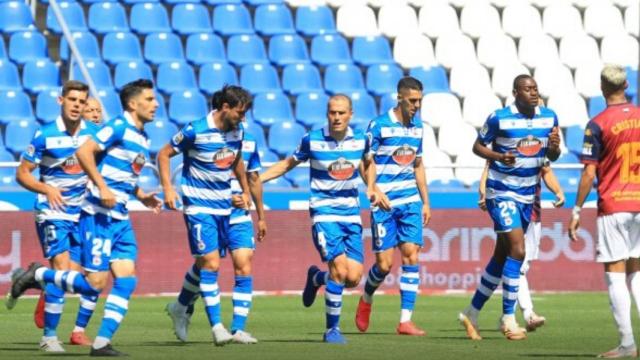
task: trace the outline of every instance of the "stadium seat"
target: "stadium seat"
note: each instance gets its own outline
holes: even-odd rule
[[[153,80],[153,76],[151,68],[142,60],[137,61],[121,62],[116,65],[114,73],[114,83],[115,87],[118,91],[126,84],[137,79],[143,78],[146,79]]]
[[[373,10],[364,4],[360,4],[356,2],[349,2],[339,7],[336,17],[336,22],[338,31],[347,37],[368,36],[373,36],[379,34],[375,15]]]
[[[288,173],[284,175],[284,178],[293,184],[294,187],[301,189],[309,189],[310,185],[310,171],[308,167],[296,167],[288,172]]]
[[[581,125],[573,125],[571,126],[567,126],[565,132],[565,141],[567,149],[572,153],[576,155],[580,155],[582,151],[585,127]]]
[[[309,62],[309,56],[306,44],[303,38],[297,35],[288,35],[280,35],[272,36],[269,41],[269,57],[273,63],[279,66]]]
[[[138,177],[138,181],[137,185],[144,191],[148,193],[151,192],[158,191],[160,188],[160,184],[158,176],[155,169],[150,165],[145,165],[141,171]]]
[[[165,145],[172,139],[170,138],[178,132],[178,128],[172,123],[156,119],[149,124],[145,126],[145,132],[147,133],[149,141],[149,149],[151,153],[156,153]]]
[[[462,114],[459,100],[456,96],[450,93],[431,93],[425,95],[422,100],[421,111],[421,118],[423,122],[428,124],[434,128],[440,128],[443,124],[448,123],[462,126]]]
[[[460,17],[460,26],[462,31],[471,37],[475,39],[479,38],[483,35],[497,33],[501,33],[502,31],[499,14],[496,8],[492,6],[487,2],[479,1],[474,1],[466,4],[462,9]]]
[[[294,121],[290,103],[287,96],[280,92],[267,92],[256,95],[254,99],[252,115],[256,122],[266,128],[270,128],[275,124]]]
[[[397,104],[397,92],[392,92],[394,93],[384,94],[384,95],[380,97],[380,101],[379,110],[378,114],[382,114],[386,113],[390,109],[396,106]]]
[[[471,62],[473,63],[477,62],[476,52],[472,40],[468,36],[461,33],[453,33],[449,34],[443,34],[437,39],[435,47],[435,58],[439,64],[448,69]]]
[[[328,66],[325,70],[324,77],[325,90],[329,93],[333,94],[340,93],[347,93],[363,91],[365,90],[365,85],[363,80],[362,73],[357,66],[350,64],[337,64]]]
[[[516,45],[512,37],[502,33],[490,33],[480,37],[477,44],[477,58],[479,63],[490,69],[494,69],[501,64],[510,64],[518,61]]]
[[[619,9],[609,2],[601,2],[594,2],[587,7],[584,13],[584,28],[587,33],[599,39],[609,35],[618,35],[626,32],[622,16],[622,14]]]
[[[313,38],[311,44],[311,59],[316,63],[322,66],[327,66],[332,64],[345,63],[351,62],[351,57],[348,43],[345,38],[338,34],[334,35],[331,34],[327,35],[318,35]]]
[[[298,145],[306,132],[305,128],[295,122],[289,121],[282,121],[284,122],[279,122],[272,125],[269,130],[269,134],[268,138],[269,148],[279,155],[284,156],[291,155]]]
[[[20,65],[23,65],[28,62],[43,60],[48,60],[47,47],[47,43],[45,38],[39,31],[27,31],[25,32],[16,32],[11,35],[9,43],[9,58],[13,61]],[[3,48],[1,51],[4,51],[4,44],[1,44]]]
[[[208,33],[212,31],[209,12],[205,6],[201,4],[185,3],[180,3],[173,7],[171,19],[172,19],[172,27],[178,34],[187,35],[198,33]]]
[[[291,64],[284,67],[282,74],[282,87],[284,91],[292,95],[296,95],[307,92],[323,92],[324,90],[319,70],[312,64]]]
[[[562,62],[572,69],[575,69],[577,66],[586,62],[590,62],[601,63],[600,54],[596,40],[592,37],[584,33],[567,34],[560,40],[559,51],[559,55]]]
[[[36,94],[43,91],[59,87],[60,85],[60,74],[58,66],[49,60],[45,59],[43,60],[32,61],[24,64],[23,71],[22,82],[25,90],[31,94]]]
[[[196,89],[191,89],[191,90],[175,92],[171,95],[169,105],[169,119],[180,126],[187,124],[192,121],[200,119],[206,116],[208,112],[208,106],[205,97]]]
[[[159,3],[147,2],[143,3],[137,3],[132,6],[130,16],[130,26],[133,31],[141,35],[147,35],[153,33],[168,33],[172,31],[169,21],[169,17],[167,11],[163,5]]]
[[[8,59],[8,55],[3,37],[0,37],[0,60],[4,60]]]
[[[75,44],[81,56],[84,61],[101,61],[100,49],[96,37],[91,33],[87,31],[72,32],[72,37],[74,38]],[[59,53],[61,59],[67,62],[70,58],[70,50],[66,38],[62,37],[61,39]]]
[[[639,61],[639,47],[638,40],[633,36],[626,34],[616,33],[618,34],[607,35],[603,38],[600,47],[600,52],[603,63],[610,63],[637,68]]]
[[[560,62],[557,45],[554,39],[546,34],[541,33],[537,34],[525,35],[519,39],[518,56],[521,63],[530,68],[535,68],[543,63],[551,63]]]
[[[637,95],[638,91],[638,69],[628,68],[627,69],[627,80],[629,85],[626,91],[626,95],[634,97],[633,96]]]
[[[433,66],[429,67],[417,67],[409,69],[409,75],[419,80],[423,85],[423,94],[435,92],[450,92],[449,87],[449,81],[447,77],[446,70],[441,66]]]
[[[264,150],[266,151],[259,151],[260,155],[260,160],[263,168],[266,168],[265,164],[267,163],[271,163],[272,164],[278,161],[279,161],[279,159],[278,155],[274,152],[267,149]],[[282,177],[279,178],[282,179]]]
[[[583,127],[585,126],[589,119],[586,104],[582,96],[574,92],[558,92],[550,96],[547,105],[556,112],[561,126],[565,127],[566,126],[579,125]]]
[[[92,61],[86,61],[85,65],[90,76],[93,81],[94,85],[98,88],[112,88],[113,86],[111,79],[110,71],[108,66],[104,62],[100,61]],[[86,83],[87,81],[81,72],[78,63],[74,63],[72,71],[72,78],[82,81]]]
[[[30,10],[26,2],[22,1],[7,1],[3,2],[0,2],[0,28],[3,32],[8,33],[19,31],[26,31],[35,30],[33,18]]]
[[[243,5],[226,4],[216,6],[213,11],[213,18],[212,22],[214,31],[223,36],[250,34],[254,33],[251,17],[247,8]]]
[[[540,13],[535,7],[525,2],[510,2],[502,11],[502,27],[505,33],[510,36],[516,38],[531,34],[538,34],[542,32],[542,21]]]
[[[410,5],[399,2],[395,2],[393,3],[388,3],[380,8],[378,14],[378,27],[380,32],[385,36],[389,38],[394,38],[400,34],[413,33],[419,33],[417,13]]]
[[[188,36],[186,44],[186,60],[195,65],[201,66],[207,63],[226,62],[226,54],[224,45],[222,39],[216,35],[208,33],[201,33],[197,34],[192,34]]]
[[[38,121],[42,123],[47,123],[55,120],[60,114],[60,106],[57,101],[59,94],[59,89],[51,89],[49,90],[40,92],[36,98],[36,116]]]
[[[562,1],[554,1],[543,10],[543,30],[556,39],[559,39],[569,34],[578,33],[583,31],[582,19],[579,11],[568,2]]]
[[[175,92],[183,92],[197,87],[197,81],[193,70],[191,66],[185,62],[171,62],[169,63],[162,63],[158,68],[156,82],[157,80],[157,89],[163,93],[169,95]]]
[[[124,8],[119,2],[98,2],[92,4],[89,9],[88,21],[89,27],[93,33],[104,34],[111,32],[128,32],[129,30],[126,13]]]
[[[184,61],[184,55],[182,45],[179,37],[173,33],[154,33],[146,36],[144,43],[144,55],[146,60],[155,65],[159,65],[163,63]]]
[[[143,59],[142,50],[137,36],[129,32],[112,32],[107,34],[103,39],[102,48],[102,54],[105,61],[112,66],[124,62],[138,61]]]
[[[433,45],[428,37],[417,33],[415,34],[405,34],[397,36],[394,43],[393,54],[395,61],[404,68],[410,68],[422,66],[431,66],[436,64]]]
[[[578,93],[586,98],[597,96],[601,95],[600,82],[600,75],[603,65],[599,63],[591,63],[587,62],[586,64],[580,65],[576,68],[574,76],[575,80],[575,88]]]
[[[237,35],[229,38],[227,45],[227,51],[228,61],[236,66],[240,66],[248,64],[261,63],[268,63],[268,59],[263,40],[259,37],[255,35]]]
[[[160,0],[122,0],[123,3],[130,6],[140,3],[160,3]],[[95,0],[97,1],[99,0]]]
[[[377,116],[377,111],[374,98],[365,91],[347,93],[346,95],[350,97],[352,101],[353,111],[353,115],[349,125],[355,129],[366,130],[371,120]]]
[[[639,6],[638,2],[633,4],[625,9],[624,14],[625,28],[628,33],[637,37],[640,35],[640,20],[638,15],[639,11]]]
[[[597,96],[591,97],[588,101],[588,114],[590,119],[594,118],[596,116],[601,112],[605,110],[607,106],[606,101],[604,97],[600,95],[601,96]]]
[[[165,102],[164,97],[158,94],[156,94],[156,99],[158,102],[158,107],[155,114],[154,121],[169,121],[169,119]]]
[[[267,153],[273,153],[267,149],[267,143],[264,132],[262,126],[252,121],[246,121],[243,123],[243,127],[247,134],[250,134],[255,141],[258,148],[258,151],[261,157],[261,162],[265,160],[262,158],[262,154]]]
[[[454,172],[456,179],[468,186],[480,180],[485,163],[484,159],[479,157],[472,153],[469,146],[466,146],[469,148],[468,152],[464,152],[457,156],[455,162],[456,168]]]
[[[540,94],[544,97],[549,97],[552,93],[561,92],[574,92],[575,90],[573,78],[569,69],[564,65],[560,63],[552,63],[550,64],[543,64],[537,67],[534,73],[534,77],[537,83]]]
[[[516,62],[499,64],[492,72],[492,88],[495,94],[501,97],[505,98],[510,95],[512,95],[513,85],[513,81],[516,76],[523,74],[529,74],[529,70],[523,65],[516,61]]]
[[[425,123],[422,123],[423,127],[423,131],[422,144],[423,153],[430,154],[433,152],[441,152],[438,148],[437,142],[434,130],[431,126]]]
[[[5,125],[22,121],[26,121],[30,123],[35,123],[35,121],[32,110],[31,103],[29,96],[23,92],[18,90],[18,91],[11,90],[9,91],[0,91],[0,124]]]
[[[399,80],[404,76],[403,72],[397,65],[380,64],[378,65],[373,65],[368,68],[366,74],[366,86],[369,92],[377,96],[378,96],[395,91]]]
[[[353,61],[363,66],[368,66],[378,64],[393,64],[395,63],[388,40],[382,36],[371,36],[367,37],[357,37],[353,39],[352,49]]]
[[[243,66],[240,71],[240,85],[254,94],[264,92],[275,92],[281,90],[278,75],[276,69],[272,66],[268,64],[248,64]]]
[[[225,62],[217,62],[213,63],[208,63],[201,66],[199,73],[199,88],[208,95],[210,95],[222,88],[225,84],[234,85],[238,85],[238,77],[234,67]]]
[[[119,94],[115,92],[114,88],[104,88],[97,91],[98,95],[103,106],[103,114],[105,119],[111,119],[123,113],[123,109],[120,101]]]
[[[493,92],[491,85],[488,70],[478,63],[469,63],[471,64],[455,66],[451,69],[450,76],[450,85],[451,91],[462,97],[465,97],[473,93],[488,92]]]
[[[11,151],[14,155],[19,156],[27,149],[38,127],[38,126],[34,121],[24,120],[19,120],[8,123],[5,129],[5,146],[7,150]]]
[[[84,12],[80,4],[74,1],[62,1],[58,3],[60,10],[70,32],[87,31],[87,24],[86,24]],[[55,15],[51,6],[47,7],[46,24],[48,29],[56,34],[61,34],[62,30]]]
[[[503,107],[501,100],[497,96],[492,93],[484,92],[485,93],[470,94],[463,100],[462,117],[465,122],[468,123],[477,128],[482,127],[490,114],[496,110]]]
[[[563,189],[575,189],[578,187],[581,177],[581,169],[555,169],[554,172],[557,178],[560,185]],[[556,160],[555,164],[579,164],[578,154],[570,153],[564,153]],[[579,144],[582,145],[582,138]]]
[[[214,6],[228,4],[233,4],[237,5],[242,4],[243,1],[241,0],[205,0],[205,4],[206,3],[209,5]]]
[[[444,1],[427,1],[420,9],[418,18],[420,31],[431,38],[437,38],[442,35],[456,33],[460,32],[459,21],[455,9]]]
[[[326,118],[326,111],[329,98],[324,92],[309,92],[299,94],[296,98],[296,103],[295,116],[296,120],[308,128],[316,128],[325,125],[327,121]]]
[[[248,5],[253,6],[258,6],[268,4],[280,4],[284,3],[284,0],[244,0]]]
[[[283,176],[271,180],[263,184],[263,189],[264,189],[268,191],[275,191],[282,190],[287,191],[292,188],[292,186],[290,182]],[[294,171],[295,169],[291,170]]]
[[[304,36],[310,37],[318,35],[331,34],[336,33],[336,27],[333,14],[330,8],[326,6],[299,6],[296,11],[295,23],[297,31]]]
[[[255,22],[255,31],[264,36],[270,36],[286,34],[295,34],[294,22],[289,8],[284,4],[267,4],[258,6],[255,10],[254,18]]]

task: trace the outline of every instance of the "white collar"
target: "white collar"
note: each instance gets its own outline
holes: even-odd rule
[[[123,116],[128,123],[134,127],[138,128],[137,127],[136,124],[132,116],[129,111],[124,111],[123,114]]]
[[[515,101],[509,106],[511,111],[513,114],[517,114],[520,113],[516,105]],[[540,106],[536,106],[535,109],[535,115],[540,115]]]
[[[67,132],[67,130],[63,120],[61,116],[59,115],[56,119],[55,121],[57,128],[60,132]],[[86,125],[85,120],[81,119],[80,122],[80,128],[81,130],[86,128]]]
[[[343,141],[349,138],[353,137],[353,131],[351,127],[349,126],[348,125],[346,134],[343,140],[340,141]],[[322,129],[323,133],[323,136],[330,137],[331,137],[329,128],[325,125]],[[334,141],[338,141],[336,140],[334,139]]]
[[[218,129],[215,123],[213,115],[214,115],[215,111],[215,109],[208,114],[206,118],[207,120],[207,124],[210,129]]]

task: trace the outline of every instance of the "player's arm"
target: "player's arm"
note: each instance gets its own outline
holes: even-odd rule
[[[428,187],[426,179],[426,172],[422,161],[422,157],[417,157],[414,163],[414,168],[417,187],[423,203],[422,216],[423,214],[423,225],[425,226],[429,223],[431,216],[430,205],[428,193]]]
[[[491,149],[484,143],[479,139],[477,139],[474,144],[472,149],[474,154],[484,159],[491,161],[498,161],[503,163],[508,166],[514,166],[516,158],[514,154],[510,152],[502,153],[496,152]]]
[[[561,153],[560,144],[560,139],[559,128],[556,124],[549,135],[548,142],[548,147],[546,152],[546,156],[549,160],[554,161],[558,159]]]
[[[302,161],[297,160],[294,156],[290,156],[274,164],[261,174],[260,175],[260,179],[263,183],[279,177],[283,175],[301,163]]]
[[[369,199],[371,207],[375,207],[377,206],[384,210],[390,210],[390,204],[388,199],[384,193],[378,188],[375,182],[375,169],[371,170],[372,167],[375,167],[373,159],[365,155],[362,159],[359,165],[359,174],[367,188],[366,193],[368,199]],[[371,182],[373,185],[370,184],[370,180]]]
[[[54,210],[62,210],[65,203],[61,193],[66,189],[57,188],[37,180],[33,175],[33,171],[38,167],[38,165],[23,158],[20,163],[16,171],[16,181],[23,187],[29,191],[44,194],[47,198],[48,203]]]
[[[175,190],[171,181],[170,158],[174,156],[178,153],[170,143],[164,146],[158,153],[157,158],[158,163],[160,180],[164,195],[164,201],[167,207],[173,210],[177,210],[177,204],[179,200],[179,195]]]
[[[92,139],[88,139],[76,152],[76,156],[80,165],[92,182],[100,191],[101,204],[107,208],[112,208],[116,205],[116,200],[115,196],[108,187],[104,179],[98,170],[95,159],[96,155],[102,152],[102,150],[98,143]]]
[[[590,192],[596,177],[596,164],[585,164],[581,176],[580,182],[579,182],[575,205],[572,212],[572,216],[569,227],[569,235],[572,241],[577,241],[577,232],[580,222],[580,212]]]
[[[556,201],[553,203],[554,207],[558,208],[563,206],[565,201],[565,196],[563,190],[560,185],[558,180],[550,166],[543,166],[541,171],[542,178],[546,186],[549,190],[553,192],[556,197]]]
[[[479,206],[481,210],[485,211],[487,210],[486,203],[486,183],[488,176],[488,174],[490,163],[491,162],[487,161],[483,170],[483,172],[480,179],[478,190],[479,194],[478,206]]]
[[[251,206],[250,189],[247,178],[247,175],[243,159],[242,158],[242,150],[241,147],[236,156],[234,163],[232,167],[234,174],[240,185],[243,194],[239,197],[232,197],[232,203],[234,207],[242,208],[248,210]]]
[[[161,210],[162,205],[162,201],[155,196],[158,192],[145,193],[140,187],[136,186],[133,193],[138,200],[149,209],[153,210],[154,213],[158,214]]]
[[[258,241],[260,242],[264,240],[267,231],[263,197],[263,188],[258,171],[252,171],[247,174],[249,187],[250,192],[254,202],[256,211],[258,218]]]

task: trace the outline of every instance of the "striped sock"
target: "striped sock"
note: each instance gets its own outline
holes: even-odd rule
[[[472,308],[477,311],[480,311],[486,302],[491,296],[500,282],[503,270],[503,266],[497,263],[493,257],[492,257],[487,266],[482,276],[471,302]]]
[[[127,312],[129,300],[136,287],[137,281],[136,277],[120,277],[114,279],[113,286],[110,293],[106,299],[103,319],[97,335],[94,341],[93,347],[97,349],[103,347],[110,342]]]
[[[87,326],[90,319],[96,307],[98,297],[97,295],[93,296],[81,295],[80,300],[80,304],[76,320],[74,331],[82,331]]]
[[[401,307],[401,317],[400,322],[406,322],[411,320],[412,313],[414,309],[420,280],[419,275],[419,265],[402,265],[402,273],[400,279]]]
[[[93,296],[99,295],[100,291],[92,287],[87,281],[84,275],[76,271],[57,271],[42,267],[36,270],[35,275],[35,279],[38,281],[43,281],[47,284],[52,284],[66,292],[79,293],[84,295]]]
[[[388,273],[383,273],[375,263],[368,272],[367,281],[364,290],[363,299],[365,302],[371,304],[373,301],[373,295]]]
[[[502,276],[503,288],[503,315],[513,315],[515,312],[515,307],[518,296],[519,281],[520,275],[520,269],[522,265],[522,261],[507,257],[505,262]]]
[[[326,285],[325,292],[326,318],[326,325],[327,329],[335,328],[339,328],[339,323],[342,304],[342,296],[344,285],[329,279]]]
[[[60,320],[63,310],[65,301],[64,296],[64,291],[52,284],[47,284],[45,288],[45,297],[44,320],[44,337],[56,337],[56,330]]]
[[[200,292],[199,283],[200,285],[200,269],[194,264],[185,275],[182,288],[178,297],[178,303],[183,306],[187,307],[192,304],[199,294]]]
[[[232,334],[239,330],[244,331],[246,322],[252,303],[252,291],[253,289],[251,276],[245,276],[235,275],[235,282],[232,296],[233,310],[233,318],[231,328]]]
[[[201,269],[200,280],[200,289],[202,297],[205,303],[205,307],[211,327],[221,323],[220,306],[220,297],[219,288],[217,282],[218,272],[209,270]]]

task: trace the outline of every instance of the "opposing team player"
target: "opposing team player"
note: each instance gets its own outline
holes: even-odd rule
[[[411,321],[420,282],[419,276],[418,253],[423,244],[422,227],[427,225],[431,216],[425,172],[422,160],[422,138],[423,132],[421,120],[413,117],[420,108],[423,86],[416,78],[405,77],[397,84],[398,98],[398,105],[387,113],[372,120],[368,129],[368,135],[371,142],[369,156],[372,160],[368,179],[371,183],[375,183],[388,199],[391,210],[372,207],[371,224],[376,262],[369,271],[363,295],[359,302],[355,321],[359,330],[363,332],[368,329],[374,293],[392,268],[394,251],[396,247],[400,250],[402,259],[402,273],[400,279],[401,303],[401,312],[400,321],[396,329],[398,334],[422,336],[426,333]]]

